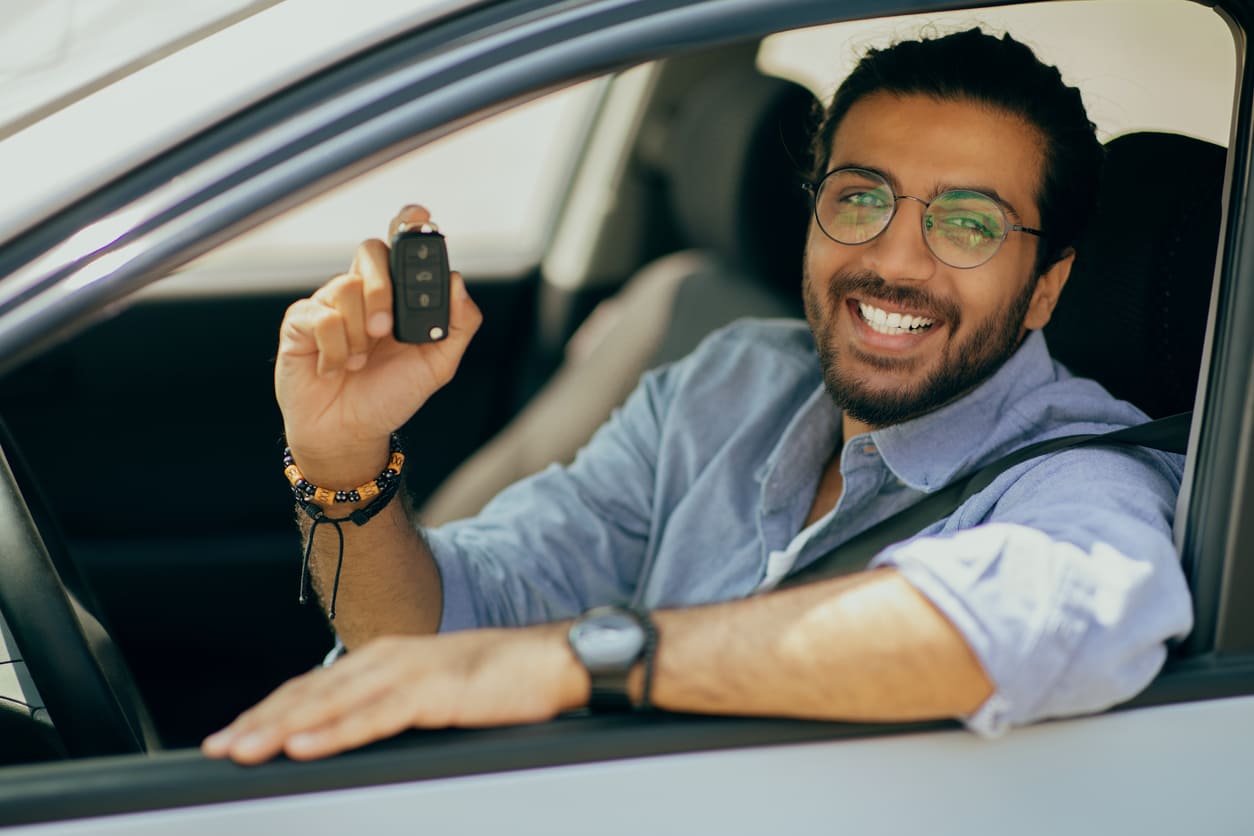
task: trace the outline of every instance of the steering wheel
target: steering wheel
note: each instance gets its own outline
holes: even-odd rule
[[[78,578],[67,552],[6,427],[0,424],[0,609],[68,754],[77,757],[149,752],[161,749],[155,728],[128,667],[104,626],[81,603],[64,581]]]

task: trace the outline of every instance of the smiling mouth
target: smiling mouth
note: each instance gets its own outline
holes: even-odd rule
[[[887,335],[920,334],[931,328],[936,323],[935,319],[896,312],[890,312],[864,302],[859,301],[856,306],[862,319],[874,332]]]

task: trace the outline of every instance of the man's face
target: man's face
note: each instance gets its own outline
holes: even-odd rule
[[[804,299],[828,388],[837,404],[851,417],[872,426],[886,426],[921,415],[965,393],[991,375],[1015,350],[1026,328],[1039,328],[1047,322],[1070,267],[1070,257],[1048,270],[1038,283],[1033,275],[1037,238],[1012,231],[995,255],[983,265],[967,269],[952,268],[934,257],[923,239],[920,202],[902,199],[888,228],[874,240],[855,246],[831,241],[811,218],[805,259]],[[876,93],[854,104],[836,131],[827,170],[850,166],[874,170],[886,176],[897,196],[910,195],[927,202],[945,190],[964,189],[998,196],[1010,222],[1039,229],[1040,219],[1035,198],[1044,160],[1039,132],[1016,117],[969,101],[938,101],[929,97]],[[913,329],[872,327],[879,311],[931,321]]]

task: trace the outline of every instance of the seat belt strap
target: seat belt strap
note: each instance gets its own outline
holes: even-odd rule
[[[1132,445],[1181,454],[1186,452],[1192,411],[1103,434],[1083,434],[1067,436],[1031,444],[947,485],[916,503],[867,529],[784,579],[777,588],[785,588],[864,570],[877,554],[889,546],[903,541],[950,515],[969,499],[989,486],[1003,472],[1028,460],[1066,449],[1111,445]]]

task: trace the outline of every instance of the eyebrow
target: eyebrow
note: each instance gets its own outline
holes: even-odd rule
[[[1007,213],[1022,221],[1022,217],[1012,204],[1001,196],[995,189],[988,185],[968,184],[952,184],[943,182],[937,185],[936,190],[933,196],[949,191],[969,191],[981,193],[991,198],[1003,207]]]
[[[936,184],[934,191],[926,198],[929,202],[938,195],[950,191],[964,191],[979,192],[993,199],[1018,221],[1022,221],[1023,217],[1011,203],[1000,195],[996,189],[988,185],[982,184],[962,184],[943,182]],[[848,161],[832,167],[829,171],[838,169],[855,168],[869,171],[878,175],[888,182],[894,193],[900,196],[901,190],[899,181],[890,173],[874,166],[853,161]]]

